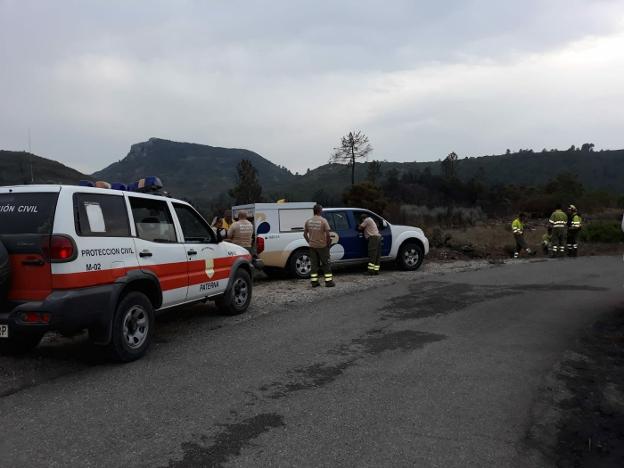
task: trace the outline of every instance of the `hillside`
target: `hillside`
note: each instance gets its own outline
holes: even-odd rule
[[[129,182],[151,174],[160,176],[171,193],[176,196],[192,199],[207,207],[217,200],[219,206],[228,204],[227,191],[235,185],[237,164],[243,159],[249,159],[257,170],[267,199],[272,200],[284,197],[292,201],[319,199],[338,202],[350,179],[349,167],[335,164],[323,165],[302,175],[294,175],[285,168],[276,165],[254,152],[242,149],[229,149],[189,143],[180,143],[153,138],[148,141],[133,145],[125,158],[92,175],[94,179]],[[544,184],[562,172],[570,172],[577,175],[586,188],[597,190],[608,190],[617,194],[624,194],[624,150],[594,151],[552,151],[537,153],[527,151],[509,154],[460,159],[457,163],[456,174],[463,182],[475,178],[485,185],[518,185],[535,186]],[[60,183],[75,184],[78,180],[90,177],[54,161],[23,152],[0,151],[0,185],[28,183],[31,177],[30,166],[36,183]],[[442,173],[441,161],[428,162],[382,162],[382,182],[386,180],[390,171],[396,170],[399,175],[421,173],[427,169],[434,175]],[[356,181],[366,180],[367,163],[358,163],[356,167]]]
[[[460,159],[457,163],[456,175],[464,182],[474,178],[487,185],[515,185],[534,186],[543,185],[562,172],[569,172],[577,175],[585,187],[597,190],[608,190],[617,193],[624,193],[624,150],[609,150],[594,152],[570,151],[551,151],[539,153],[525,152]],[[338,196],[349,183],[350,173],[348,167],[332,164],[326,164],[298,177],[296,182],[279,187],[293,199],[310,199],[321,191],[330,198]],[[433,162],[382,162],[383,179],[391,169],[398,171],[399,175],[412,172],[421,172],[428,168],[434,176],[442,173],[441,161]],[[356,168],[356,181],[365,180],[367,173],[366,163],[357,163]]]
[[[130,182],[149,175],[157,175],[162,179],[168,191],[174,195],[205,200],[213,199],[228,191],[236,182],[236,166],[243,159],[249,159],[258,171],[261,183],[264,187],[287,184],[296,178],[289,171],[276,165],[254,152],[242,149],[230,149],[190,143],[183,143],[154,138],[145,142],[134,144],[125,158],[93,174],[93,178],[111,181]]]
[[[48,159],[26,152],[8,151],[0,150],[0,185],[10,185],[27,184],[32,182],[36,183],[65,184],[77,184],[80,179],[90,179],[91,177],[83,174],[56,161]]]

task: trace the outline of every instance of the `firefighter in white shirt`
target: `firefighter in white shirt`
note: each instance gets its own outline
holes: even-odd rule
[[[253,224],[247,220],[247,214],[244,210],[238,213],[238,220],[231,224],[227,232],[227,238],[233,243],[245,248],[253,255],[253,239],[254,231]]]

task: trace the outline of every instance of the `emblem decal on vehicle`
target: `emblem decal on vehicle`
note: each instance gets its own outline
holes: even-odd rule
[[[206,259],[205,260],[205,271],[209,279],[213,277],[215,273],[214,268],[214,261],[212,258],[208,258]]]

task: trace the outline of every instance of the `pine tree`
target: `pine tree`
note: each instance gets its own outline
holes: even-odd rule
[[[237,166],[237,184],[234,188],[230,190],[230,194],[234,199],[235,204],[239,205],[242,204],[256,203],[262,201],[262,188],[259,182],[257,170],[255,169],[250,160],[242,159]]]

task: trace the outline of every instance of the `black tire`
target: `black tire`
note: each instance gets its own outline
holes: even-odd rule
[[[40,342],[44,334],[41,332],[18,332],[12,331],[9,338],[0,338],[0,354],[7,355],[15,355],[24,354],[35,348]]]
[[[217,306],[221,312],[227,315],[237,315],[245,312],[249,306],[252,297],[253,285],[250,275],[245,269],[239,268],[233,277],[231,285],[226,293],[215,301]]]
[[[288,267],[291,275],[296,278],[301,279],[306,279],[310,278],[311,266],[311,262],[309,249],[302,248],[297,250],[292,254],[290,258]]]
[[[119,302],[113,319],[111,340],[107,347],[112,358],[121,362],[130,362],[140,358],[145,354],[150,345],[153,334],[153,329],[155,324],[153,306],[145,294],[135,291],[127,294]]]
[[[10,261],[8,252],[6,248],[0,240],[0,309],[6,302],[9,291],[11,275],[10,266]]]
[[[413,271],[418,269],[422,264],[424,257],[424,250],[420,242],[408,240],[403,243],[399,249],[396,261],[399,268],[403,270]]]

